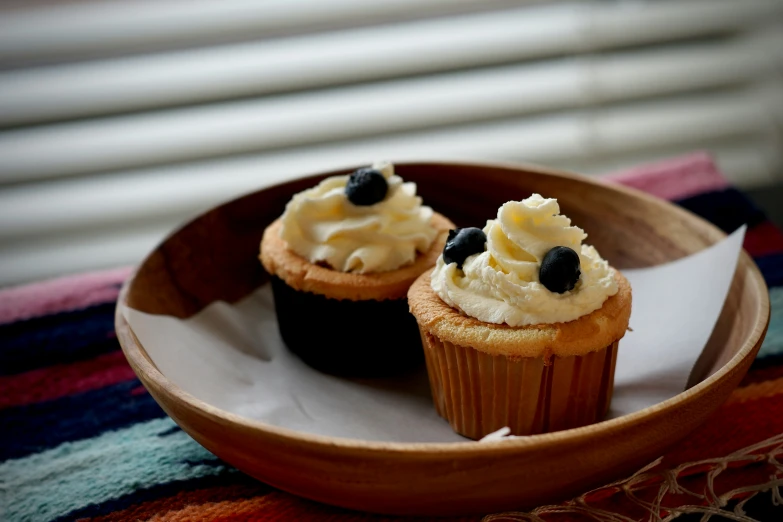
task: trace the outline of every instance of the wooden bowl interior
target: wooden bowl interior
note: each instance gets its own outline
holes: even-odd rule
[[[560,499],[615,478],[646,463],[698,425],[728,396],[747,370],[762,340],[769,314],[766,288],[753,262],[743,253],[718,325],[691,376],[692,390],[642,412],[583,428],[498,444],[416,445],[374,444],[301,435],[222,413],[177,389],[157,371],[119,313],[117,319],[118,335],[132,367],[165,410],[201,444],[240,469],[284,489],[318,500],[359,509],[396,513],[445,514],[517,508]],[[396,169],[405,180],[416,182],[424,202],[462,226],[482,226],[505,201],[524,198],[535,192],[558,199],[563,213],[589,234],[588,240],[617,268],[642,267],[678,259],[720,240],[725,235],[712,225],[672,205],[631,190],[539,168],[458,164],[401,164]],[[215,300],[237,301],[262,284],[267,277],[256,257],[263,229],[281,214],[290,197],[333,172],[271,187],[219,206],[176,231],[149,255],[122,293],[121,302],[144,312],[187,318]],[[318,481],[319,474],[329,473],[330,481]],[[302,467],[317,471],[312,477],[301,471]],[[251,449],[268,448],[263,454]]]

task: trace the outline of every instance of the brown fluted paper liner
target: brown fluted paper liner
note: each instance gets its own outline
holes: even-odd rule
[[[547,365],[543,358],[522,358],[517,361],[501,355],[495,356],[474,349],[445,342],[426,332],[422,332],[422,339],[433,398],[438,413],[447,420],[456,432],[472,439],[479,439],[508,425],[512,435],[528,435],[579,427],[602,420],[607,413],[612,394],[618,342],[607,347],[581,356],[552,357]]]

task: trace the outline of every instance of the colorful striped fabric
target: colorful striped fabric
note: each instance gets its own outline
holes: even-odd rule
[[[220,461],[179,429],[148,395],[123,358],[113,331],[114,304],[121,284],[131,271],[126,268],[64,278],[0,291],[0,521],[71,521],[75,520],[150,521],[340,520],[373,521],[401,519],[348,511],[304,500],[253,480]],[[651,466],[623,482],[594,491],[559,506],[543,506],[532,512],[488,516],[486,520],[591,520],[614,513],[641,520],[692,512],[696,516],[739,508],[758,520],[783,520],[783,511],[774,512],[773,500],[781,499],[777,488],[783,481],[783,468],[777,464],[783,445],[783,236],[748,199],[724,181],[707,155],[698,154],[606,177],[666,198],[704,217],[729,232],[744,222],[750,225],[744,246],[755,258],[770,288],[773,313],[768,335],[753,369],[740,387],[710,421]]]

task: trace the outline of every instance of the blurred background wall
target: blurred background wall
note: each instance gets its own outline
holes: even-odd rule
[[[135,263],[170,229],[222,200],[298,175],[377,160],[466,159],[536,162],[589,174],[605,173],[647,161],[700,149],[710,151],[732,183],[763,195],[783,183],[783,0],[618,0],[561,2],[438,0],[117,0],[110,2],[74,0],[65,2],[32,1],[0,4],[0,286],[71,272]]]

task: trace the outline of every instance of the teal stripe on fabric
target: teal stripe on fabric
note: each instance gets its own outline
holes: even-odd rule
[[[770,322],[766,337],[758,354],[758,358],[783,355],[783,287],[774,287],[770,289],[770,299],[771,313]]]
[[[105,433],[94,438],[66,443],[46,451],[0,464],[0,504],[5,510],[0,519],[22,522],[38,522],[51,520],[89,505],[126,495],[140,489],[176,480],[184,480],[236,471],[225,465],[177,427],[170,418],[162,418],[138,424],[126,429]]]

